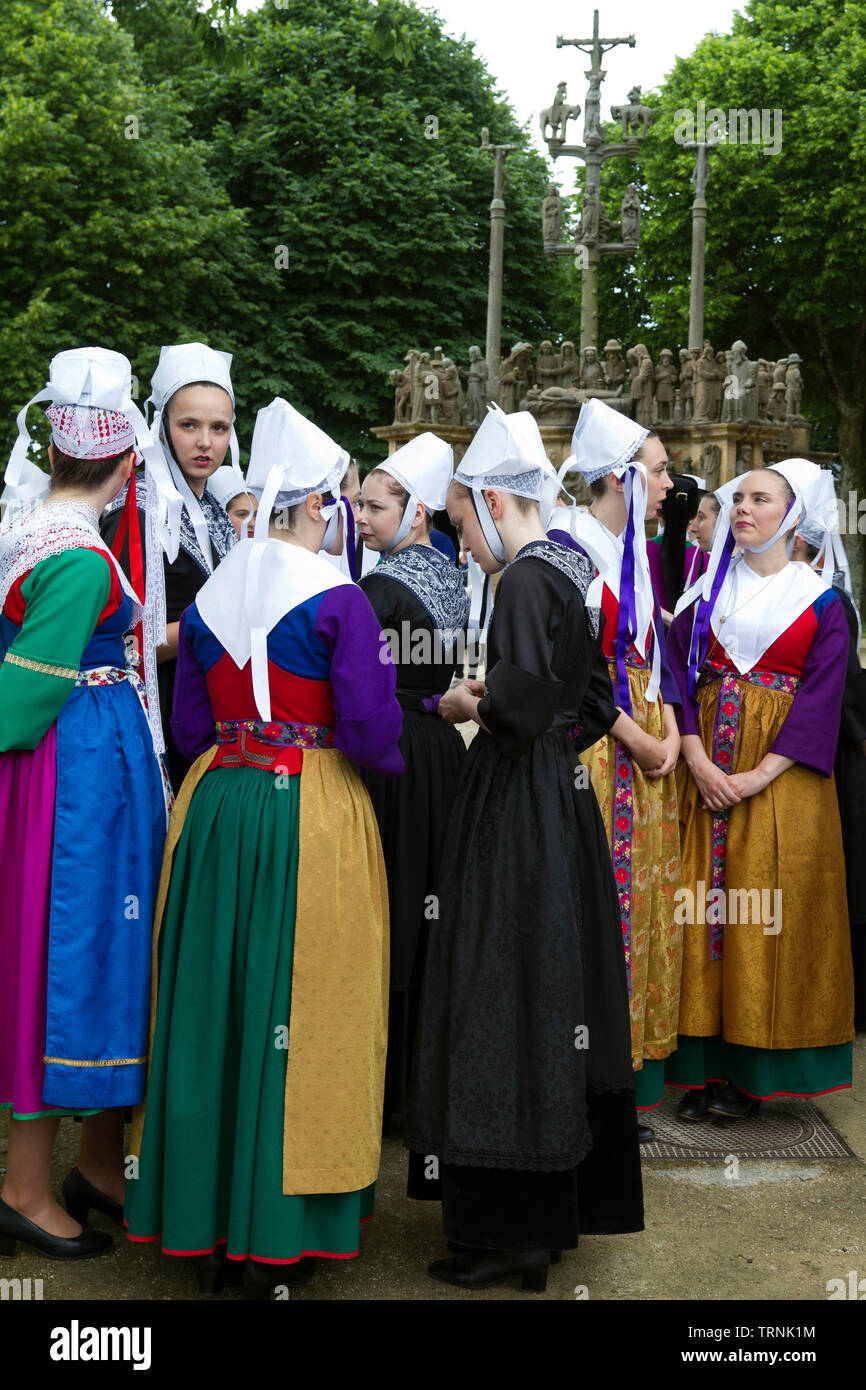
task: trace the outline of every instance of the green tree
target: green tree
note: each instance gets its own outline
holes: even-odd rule
[[[219,321],[223,346],[234,347],[234,323],[253,313],[259,264],[248,253],[243,217],[208,171],[201,143],[192,138],[186,118],[169,91],[147,91],[131,37],[103,12],[98,0],[6,0],[0,10],[0,159],[4,172],[0,210],[0,402],[5,445],[14,434],[14,414],[45,379],[49,358],[57,351],[87,342],[115,348],[130,356],[144,395],[161,343],[209,335]]]
[[[382,446],[368,435],[368,425],[391,419],[387,376],[410,347],[429,349],[439,343],[459,362],[472,342],[484,347],[492,160],[480,150],[480,130],[487,125],[492,139],[521,145],[508,159],[503,345],[549,335],[554,273],[542,254],[540,212],[547,179],[545,162],[532,148],[470,43],[443,35],[438,17],[393,0],[386,13],[407,39],[411,61],[384,56],[380,41],[382,11],[368,0],[291,0],[280,6],[270,1],[232,26],[231,40],[243,51],[243,70],[230,70],[197,61],[180,81],[168,54],[162,71],[153,51],[151,79],[181,90],[192,135],[206,147],[209,174],[244,214],[250,252],[265,288],[258,303],[231,326],[239,339],[237,370],[247,398],[263,405],[276,392],[287,395],[362,458],[381,459]]]

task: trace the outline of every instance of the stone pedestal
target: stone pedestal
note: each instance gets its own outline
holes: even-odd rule
[[[448,426],[441,424],[410,422],[402,422],[384,426],[371,428],[371,433],[378,439],[387,442],[389,456],[402,446],[418,435],[431,431],[453,447],[455,464],[459,463],[475,433],[475,429],[467,426]]]
[[[675,471],[692,473],[703,478],[714,489],[749,469],[763,467],[766,452],[773,458],[787,456],[777,452],[788,444],[785,427],[765,423],[741,424],[722,422],[695,423],[690,421],[655,425],[654,429],[667,447]],[[804,447],[808,449],[808,425]]]

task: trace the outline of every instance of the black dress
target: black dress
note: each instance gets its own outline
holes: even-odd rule
[[[469,605],[461,576],[453,563],[431,546],[412,546],[381,562],[360,584],[374,608],[382,630],[396,635],[397,648],[397,698],[404,712],[400,746],[406,770],[399,778],[385,779],[369,773],[366,779],[379,827],[388,879],[390,911],[390,989],[388,1049],[385,1081],[384,1126],[387,1131],[392,1114],[405,1114],[409,1069],[417,1017],[418,995],[429,930],[436,925],[435,892],[444,835],[467,750],[459,732],[436,714],[436,698],[449,688],[461,648],[459,636],[465,629]],[[436,637],[436,631],[456,637],[453,650]]]
[[[858,649],[858,629],[856,613],[849,595],[840,585],[833,585],[843,602],[850,631],[849,656],[842,710],[841,727],[834,768],[840,811],[846,872],[846,883],[854,969],[855,1007],[855,1027],[859,1030],[866,1029],[866,759],[862,745],[866,737],[866,672],[861,668]]]
[[[163,555],[167,623],[179,622],[183,612],[192,602],[210,575],[185,506],[182,514],[180,546],[176,560],[172,563]],[[170,725],[177,663],[174,659],[157,664],[157,677],[166,764],[174,791],[178,791],[190,765],[175,747]],[[206,489],[199,501],[207,521],[214,562],[218,563],[236,541],[236,534],[225,510]],[[111,549],[121,523],[128,490],[126,486],[103,515],[100,527],[101,535]],[[144,479],[137,477],[136,488],[143,561],[146,576],[146,496]],[[118,560],[125,574],[130,577],[129,537],[127,533]]]
[[[439,1169],[445,1236],[470,1247],[499,1249],[574,1248],[581,1232],[623,1232],[643,1229],[642,1190],[630,1048],[627,986],[619,910],[607,839],[595,796],[576,756],[609,729],[618,716],[598,634],[599,614],[588,614],[582,599],[594,571],[585,558],[545,540],[524,547],[500,580],[488,642],[487,692],[478,707],[485,725],[471,745],[445,843],[439,882],[440,919],[430,930],[407,1127],[411,1196],[436,1196],[431,1180]]]

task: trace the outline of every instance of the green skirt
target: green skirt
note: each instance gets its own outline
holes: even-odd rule
[[[692,1089],[702,1088],[708,1081],[728,1081],[752,1097],[765,1099],[775,1097],[808,1097],[852,1086],[853,1042],[823,1047],[773,1050],[728,1043],[719,1035],[708,1037],[679,1035],[677,1050],[665,1062],[665,1082]]]
[[[137,1178],[127,1184],[125,1215],[131,1240],[160,1241],[166,1254],[205,1254],[226,1241],[229,1257],[288,1263],[310,1253],[345,1259],[359,1252],[359,1224],[372,1214],[374,1184],[357,1192],[287,1196],[282,1193],[283,1119],[298,869],[300,776],[292,776],[278,791],[269,772],[246,767],[208,772],[194,792],[175,854],[160,938],[157,1012]]]
[[[634,1073],[635,1085],[635,1101],[637,1110],[655,1109],[661,1103],[664,1091],[666,1067],[670,1059],[651,1059],[643,1057],[641,1070]]]

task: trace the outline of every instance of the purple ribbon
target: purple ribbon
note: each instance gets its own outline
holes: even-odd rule
[[[355,525],[352,505],[345,496],[341,496],[340,501],[344,506],[346,522],[346,532],[345,543],[352,582],[357,582],[358,576],[357,571],[358,567],[355,537]]]
[[[616,663],[617,686],[620,706],[626,714],[631,715],[632,708],[630,698],[626,659],[630,632],[634,641],[638,641],[634,575],[634,533],[635,529],[633,509],[635,479],[633,477],[624,542],[624,547],[621,571],[617,620]]]
[[[688,692],[691,699],[695,699],[697,673],[705,658],[712,611],[728,571],[735,543],[733,533],[730,529],[727,535],[713,582],[709,598],[700,598],[696,607],[689,652],[688,681]]]

